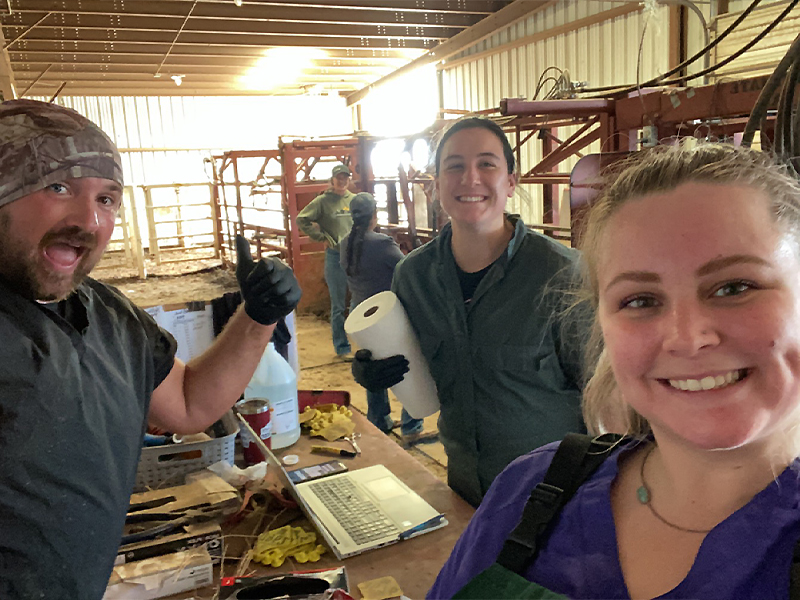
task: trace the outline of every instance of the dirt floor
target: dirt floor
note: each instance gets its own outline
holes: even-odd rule
[[[227,292],[239,290],[233,272],[222,268],[219,260],[205,260],[165,265],[155,274],[144,280],[137,279],[131,270],[113,268],[113,263],[107,263],[93,274],[97,278],[118,288],[141,307],[179,304],[191,301],[211,300]],[[366,392],[353,380],[350,370],[350,364],[337,358],[332,346],[328,321],[313,315],[299,315],[296,321],[298,350],[301,370],[298,380],[298,389],[345,390],[350,393],[351,405],[366,415]],[[416,444],[406,450],[441,480],[446,481],[446,457],[441,443],[435,441]],[[396,419],[400,419],[401,405],[390,393],[392,416]],[[425,431],[436,431],[437,414],[427,418],[425,424]],[[400,444],[399,429],[391,436]],[[156,269],[151,267],[147,273],[153,273]]]
[[[144,307],[184,303],[191,301],[208,301],[221,296],[227,292],[238,290],[238,285],[233,271],[225,270],[218,266],[191,273],[180,275],[172,275],[150,276],[144,280],[136,278],[122,278],[106,277],[101,280],[115,286],[138,305]]]
[[[336,357],[332,344],[329,322],[315,316],[299,316],[297,320],[297,336],[301,370],[298,385],[300,389],[345,390],[349,392],[352,406],[365,414],[367,410],[365,390],[353,380],[350,363],[344,362]],[[407,449],[412,455],[442,480],[446,482],[446,456],[439,440],[435,440],[414,445]],[[401,415],[401,406],[390,391],[390,402],[393,418],[399,420]],[[437,430],[438,413],[425,419],[425,430],[433,432]],[[399,430],[395,430],[391,436],[400,444]]]
[[[146,279],[139,279],[136,270],[128,265],[122,253],[106,252],[101,261],[93,271],[92,276],[104,282],[115,286],[142,307],[182,303],[190,301],[211,300],[220,296],[226,292],[239,290],[233,271],[222,268],[222,261],[217,258],[199,258],[210,254],[206,249],[193,252],[184,250],[193,260],[171,261],[167,260],[157,265],[152,258],[146,257],[145,261]]]

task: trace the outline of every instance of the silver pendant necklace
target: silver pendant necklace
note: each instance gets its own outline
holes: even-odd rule
[[[641,463],[640,474],[641,485],[636,491],[637,499],[640,504],[646,505],[654,517],[666,525],[672,528],[686,533],[703,534],[709,533],[712,529],[695,529],[682,527],[667,520],[656,511],[652,503],[652,495],[646,483],[644,473],[645,465],[655,446],[653,443],[648,450]]]

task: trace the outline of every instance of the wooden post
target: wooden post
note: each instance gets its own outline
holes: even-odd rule
[[[160,252],[158,242],[154,210],[150,186],[142,185],[145,194],[147,221],[148,219],[149,245],[149,254],[154,257],[157,265],[161,264]]]
[[[119,220],[122,233],[124,250],[127,263],[131,264],[133,259],[132,254],[130,238],[128,231],[128,223],[126,217],[126,211],[124,205],[117,213]]]
[[[212,224],[214,244],[214,258],[220,258],[221,254],[221,245],[220,216],[217,198],[216,183],[209,183],[209,190],[210,204],[212,216]],[[214,179],[216,180],[216,175]]]
[[[180,203],[180,185],[174,186],[176,210],[177,216],[176,224],[176,228],[178,243],[178,247],[185,247],[185,239],[183,236],[183,232],[182,213]]]
[[[242,202],[238,169],[238,162],[237,157],[233,157],[233,163],[234,181],[236,196],[236,207],[238,219],[238,233],[244,236],[244,225],[242,211]]]
[[[396,185],[394,181],[392,180],[386,182],[387,200],[387,207],[388,219],[391,224],[399,224],[399,216]]]
[[[131,213],[132,235],[132,248],[134,256],[134,263],[137,269],[140,280],[146,278],[146,270],[143,253],[141,239],[138,222],[138,213],[136,208],[136,204],[134,190],[133,186],[125,186],[128,191],[129,205]]]

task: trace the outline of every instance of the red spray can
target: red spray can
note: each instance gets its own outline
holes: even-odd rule
[[[271,448],[271,425],[269,400],[261,398],[251,398],[236,404],[237,410],[264,442],[268,448]],[[241,438],[244,458],[247,465],[252,465],[266,460],[262,453],[251,439],[249,432],[241,431]]]

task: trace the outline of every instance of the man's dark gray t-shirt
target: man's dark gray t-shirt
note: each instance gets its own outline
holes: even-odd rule
[[[151,317],[115,290],[89,278],[55,310],[23,298],[0,280],[0,503],[0,598],[5,600],[34,599],[97,600],[103,596],[118,548],[142,445],[151,393],[172,370],[176,343]]]

